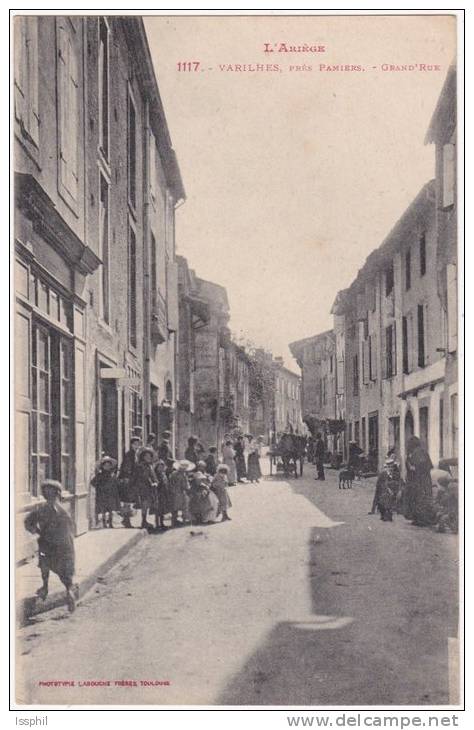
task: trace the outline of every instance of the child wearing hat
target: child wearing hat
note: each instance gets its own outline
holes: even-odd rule
[[[147,512],[155,513],[158,508],[158,479],[153,464],[155,457],[155,453],[153,449],[149,447],[144,447],[139,454],[137,470],[136,471],[136,481],[140,503],[142,518],[141,527],[150,531],[154,528],[147,520]]]
[[[112,457],[105,455],[100,461],[96,475],[91,479],[91,485],[95,488],[96,492],[95,511],[97,521],[100,514],[102,517],[102,524],[104,528],[108,527],[113,529],[113,512],[121,509],[117,477],[116,474],[117,463]]]
[[[68,514],[59,503],[61,497],[62,489],[60,482],[53,480],[45,480],[41,486],[41,491],[46,502],[39,505],[26,516],[24,523],[26,529],[31,533],[38,535],[39,560],[38,564],[41,571],[42,581],[42,587],[37,591],[37,595],[44,601],[48,594],[49,575],[51,570],[57,575],[66,589],[66,599],[69,611],[74,612],[76,605],[73,584],[73,579],[75,567],[74,532],[73,522]]]
[[[219,503],[219,507],[222,514],[222,521],[230,521],[231,519],[228,515],[228,510],[232,505],[227,489],[229,469],[226,464],[220,464],[217,469],[217,472],[211,483],[211,488],[217,497]]]
[[[187,474],[195,469],[195,464],[187,460],[182,460],[174,463],[174,470],[169,479],[170,509],[172,517],[172,527],[180,527],[189,521],[189,486]],[[182,520],[178,519],[178,512],[181,512]]]

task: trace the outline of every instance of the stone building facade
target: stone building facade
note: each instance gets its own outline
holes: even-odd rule
[[[96,461],[104,451],[120,459],[132,433],[143,434],[173,424],[176,390],[177,275],[174,236],[174,211],[184,192],[156,82],[143,24],[139,17],[20,16],[15,17],[14,126],[16,297],[15,359],[21,369],[16,378],[16,494],[19,517],[38,502],[40,482],[46,477],[60,478],[65,490],[64,504],[73,517],[77,534],[86,531],[94,520],[94,500],[89,485]],[[30,552],[26,542],[19,555]]]

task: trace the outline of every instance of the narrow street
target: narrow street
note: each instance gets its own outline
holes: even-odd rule
[[[131,704],[292,705],[448,704],[448,638],[457,636],[457,537],[414,527],[396,515],[392,524],[369,515],[374,481],[355,482],[353,490],[339,491],[335,471],[328,471],[326,483],[313,481],[314,468],[306,466],[304,479],[284,481],[281,476],[267,477],[259,484],[242,484],[229,490],[232,500],[231,523],[174,530],[142,540],[80,603],[74,615],[61,608],[33,619],[20,633],[18,661],[25,680],[16,701],[31,703]],[[39,681],[75,681],[76,687],[40,687]],[[169,682],[169,686],[140,686],[140,680]],[[87,681],[110,681],[111,686],[78,686]],[[134,680],[138,686],[113,686],[116,680]]]

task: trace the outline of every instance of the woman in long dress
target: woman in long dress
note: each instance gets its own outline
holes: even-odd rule
[[[223,462],[228,468],[228,482],[229,486],[235,485],[237,480],[237,475],[235,459],[235,452],[232,446],[232,442],[230,440],[226,440],[222,453],[223,458]]]
[[[247,471],[245,455],[245,444],[244,439],[241,435],[237,440],[234,445],[235,455],[235,461],[237,473],[237,481],[242,482],[247,476]]]
[[[431,470],[433,466],[428,453],[423,447],[419,438],[413,435],[408,441],[407,448],[407,458],[406,462],[407,470],[407,486],[411,492],[413,509],[413,519],[412,524],[419,526],[427,526],[433,524],[434,519],[434,515],[432,495],[432,489]]]

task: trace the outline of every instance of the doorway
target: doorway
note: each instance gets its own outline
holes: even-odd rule
[[[420,407],[419,412],[420,438],[423,446],[428,452],[429,440],[429,407]]]
[[[118,458],[118,393],[115,379],[100,379],[99,396],[99,458],[103,453],[117,460]]]
[[[369,468],[374,471],[378,471],[378,413],[369,414],[368,425],[368,452]]]

